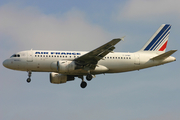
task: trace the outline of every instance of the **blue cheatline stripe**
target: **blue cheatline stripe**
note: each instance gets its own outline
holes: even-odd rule
[[[149,50],[158,39],[164,32],[168,27],[170,28],[169,29],[172,27],[169,27],[170,25],[165,25],[160,31],[149,44],[144,50]]]
[[[155,51],[157,47],[165,40],[166,40],[166,38],[169,34],[170,33],[169,31],[166,35],[158,44],[154,49]]]
[[[170,25],[165,31],[164,29],[164,32],[155,43],[151,48],[150,50],[153,50],[156,45],[162,40],[163,37],[164,39],[164,35],[165,36],[168,31],[169,33],[169,31],[171,27]]]

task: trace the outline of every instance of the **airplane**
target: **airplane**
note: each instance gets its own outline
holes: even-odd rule
[[[88,84],[83,80],[85,75],[88,82],[97,75],[99,74],[114,73],[118,73],[132,71],[147,68],[164,64],[171,62],[176,61],[175,57],[170,56],[178,50],[171,50],[165,53],[166,49],[168,40],[170,32],[171,26],[170,24],[162,24],[158,29],[143,47],[139,51],[132,53],[118,52],[114,52],[115,46],[119,41],[124,40],[124,37],[120,38],[116,38],[97,48],[89,52],[85,51],[66,51],[32,50],[22,51],[12,55],[11,57],[7,59],[3,62],[3,66],[10,69],[14,70],[23,71],[27,71],[28,75],[27,82],[31,82],[31,76],[32,72],[50,72],[50,82],[54,84],[60,84],[75,80],[75,77],[82,79],[81,85],[80,83],[81,88],[85,88]]]

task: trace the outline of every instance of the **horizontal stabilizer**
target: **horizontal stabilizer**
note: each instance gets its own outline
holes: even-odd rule
[[[151,58],[151,60],[161,60],[165,59],[171,55],[178,50],[171,50],[167,52],[159,55],[155,57]]]

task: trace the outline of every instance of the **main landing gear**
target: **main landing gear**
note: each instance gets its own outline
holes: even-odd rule
[[[81,85],[80,83],[81,88],[85,88],[87,85],[87,84],[84,80],[83,74],[82,76],[77,76],[81,79],[82,79]]]
[[[28,71],[28,75],[27,82],[30,83],[31,81],[31,76],[32,72],[30,71]]]
[[[87,74],[86,79],[89,81],[91,81],[93,77],[91,74]]]
[[[87,85],[87,84],[84,80],[83,74],[82,76],[80,76],[78,77],[82,79],[81,85],[80,83],[81,88],[85,88]],[[86,81],[91,81],[93,77],[91,74],[87,74],[86,78],[88,80]]]

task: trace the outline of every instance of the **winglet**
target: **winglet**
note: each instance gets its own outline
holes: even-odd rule
[[[124,40],[125,36],[124,36],[120,38],[123,42]]]

